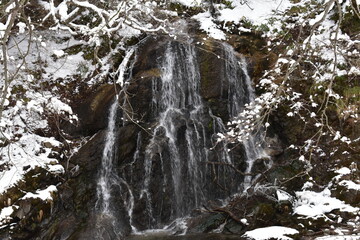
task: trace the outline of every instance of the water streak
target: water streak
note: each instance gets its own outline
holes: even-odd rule
[[[248,65],[246,60],[243,56],[237,57],[235,52],[231,46],[227,44],[223,44],[225,53],[225,67],[229,83],[228,93],[229,103],[228,108],[231,118],[237,117],[240,112],[244,109],[244,105],[255,100],[255,94],[248,71]],[[255,133],[249,133],[243,143],[246,155],[246,165],[244,181],[242,185],[242,190],[246,191],[259,176],[252,174],[253,166],[257,159],[266,158],[268,157],[265,152],[262,146],[262,139],[261,141],[262,131]]]
[[[99,216],[97,220],[97,227],[99,230],[99,234],[98,238],[103,239],[105,232],[109,232],[108,228],[112,229],[110,231],[117,236],[121,236],[115,210],[111,204],[112,192],[115,187],[120,187],[119,178],[117,174],[114,170],[113,161],[115,157],[116,153],[116,143],[117,139],[116,134],[116,118],[118,111],[118,100],[116,99],[111,106],[109,112],[108,123],[108,127],[106,133],[105,144],[102,156],[101,168],[100,171],[97,188],[97,200],[96,207],[99,212]]]
[[[160,82],[153,81],[153,99],[152,101],[153,111],[158,118],[159,123],[154,130],[154,136],[148,145],[145,163],[145,170],[146,174],[143,192],[147,194],[148,202],[151,202],[151,195],[149,189],[151,179],[152,165],[152,159],[155,154],[159,154],[161,162],[162,171],[164,175],[169,175],[165,171],[161,152],[165,150],[170,157],[171,181],[174,190],[173,217],[180,217],[188,213],[191,208],[199,204],[203,198],[201,189],[202,177],[202,173],[199,169],[199,162],[206,159],[204,147],[204,129],[199,118],[203,109],[203,105],[199,91],[200,76],[195,56],[196,56],[194,48],[189,44],[179,44],[169,43],[166,50],[165,55],[160,67],[162,71]],[[178,135],[181,127],[183,128],[186,141],[186,154],[183,153],[184,149],[179,148]],[[158,139],[166,137],[166,147],[162,146]],[[192,195],[191,201],[184,201],[185,195]],[[168,184],[165,176],[163,184],[163,192]],[[184,168],[190,170],[185,173]],[[187,156],[187,162],[183,157]],[[149,208],[153,205],[148,203]]]

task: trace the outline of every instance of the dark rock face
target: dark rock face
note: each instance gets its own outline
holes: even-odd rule
[[[64,122],[62,127],[64,130],[72,135],[88,136],[92,135],[101,129],[105,129],[107,125],[107,121],[108,109],[110,104],[113,100],[118,86],[110,85],[106,84],[100,86],[93,92],[84,97],[81,102],[77,102],[72,106],[74,111],[77,115],[79,119],[78,125],[73,125],[67,122]]]
[[[88,142],[84,145],[74,157],[69,160],[71,169],[69,179],[66,182],[59,186],[59,197],[56,203],[53,215],[51,219],[52,223],[48,230],[41,233],[41,239],[86,239],[86,236],[82,236],[82,232],[87,233],[86,230],[91,229],[91,224],[96,224],[91,221],[91,214],[96,202],[96,191],[97,169],[99,168],[102,155],[102,149],[104,145],[104,131],[100,131]],[[88,227],[86,223],[89,223]]]

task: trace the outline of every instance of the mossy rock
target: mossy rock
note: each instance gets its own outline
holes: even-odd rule
[[[84,45],[82,44],[78,44],[74,45],[63,50],[67,55],[75,55],[79,53],[80,52],[84,52]]]
[[[292,16],[298,16],[299,14],[306,13],[309,11],[308,7],[304,6],[300,6],[300,5],[298,6],[293,6],[287,11],[287,15],[288,14]]]

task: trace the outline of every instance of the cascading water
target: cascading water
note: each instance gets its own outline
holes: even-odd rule
[[[235,118],[243,109],[245,104],[255,100],[255,94],[251,83],[251,79],[248,72],[248,66],[245,58],[243,57],[237,58],[235,52],[231,46],[227,44],[223,44],[224,55],[226,60],[225,63],[226,77],[229,81],[228,96],[229,100],[228,109],[231,118]],[[246,170],[244,171],[245,175],[243,183],[242,190],[245,191],[252,185],[252,182],[259,176],[253,176],[252,170],[255,160],[268,157],[265,153],[261,145],[262,140],[260,139],[261,133],[251,134],[250,132],[243,143],[246,155]]]
[[[146,152],[146,156],[145,165],[146,173],[143,190],[146,194],[148,205],[149,213],[152,214],[152,197],[149,190],[151,178],[152,166],[151,164],[154,153],[159,153],[160,159],[162,154],[169,155],[171,160],[170,167],[171,174],[164,171],[164,163],[161,164],[163,173],[165,177],[162,191],[164,192],[169,182],[173,185],[173,193],[172,211],[171,215],[173,219],[184,216],[194,207],[199,205],[204,199],[204,195],[201,186],[203,183],[202,172],[199,170],[201,162],[207,159],[205,146],[206,142],[204,134],[204,127],[200,118],[202,111],[204,111],[204,107],[199,93],[200,77],[194,48],[189,44],[175,44],[170,42],[167,47],[164,58],[160,66],[162,72],[160,81],[153,81],[153,112],[159,117],[159,124],[154,130],[154,136],[151,140]],[[166,138],[166,146],[164,146],[164,154],[155,149],[159,147],[159,140],[162,136]],[[181,127],[187,143],[180,143],[178,139],[179,130]],[[184,196],[192,196],[188,198],[184,202]],[[186,144],[181,148],[178,146],[182,144]],[[150,219],[155,220],[152,215]]]
[[[116,154],[116,123],[118,108],[119,108],[117,98],[113,103],[110,108],[108,120],[108,128],[106,134],[105,144],[102,157],[102,162],[98,181],[97,192],[97,199],[96,208],[99,214],[97,220],[98,238],[102,239],[107,232],[111,232],[117,236],[120,236],[119,224],[116,215],[114,207],[111,204],[112,192],[115,187],[119,187],[120,185],[118,174],[114,170],[113,162]],[[109,231],[108,229],[112,229]]]
[[[163,208],[169,207],[171,212],[167,219],[173,219],[188,216],[192,210],[206,203],[210,200],[223,199],[239,191],[239,187],[233,182],[239,177],[226,166],[230,165],[235,166],[234,159],[224,146],[218,150],[216,159],[209,160],[209,153],[212,146],[211,136],[219,131],[226,131],[221,119],[213,115],[200,95],[201,79],[196,49],[191,43],[182,43],[173,41],[167,44],[164,56],[159,64],[161,71],[160,79],[153,79],[152,89],[153,93],[152,106],[152,112],[159,122],[153,131],[153,135],[146,149],[144,164],[145,174],[140,199],[145,199],[148,218],[150,228],[161,227]],[[232,48],[227,44],[222,45],[224,59],[223,76],[219,76],[219,80],[224,81],[227,86],[228,107],[229,117],[235,117],[243,109],[244,105],[254,99],[254,93],[248,73],[245,58],[239,59]],[[246,174],[251,172],[252,164],[260,155],[261,151],[254,150],[256,139],[251,137],[244,143],[247,159]],[[159,195],[172,199],[169,204],[156,202],[153,199],[159,199]],[[163,175],[162,179],[154,179],[154,173]],[[216,167],[208,165],[212,162],[218,164]],[[247,176],[246,181],[250,182],[253,177]],[[212,130],[208,127],[211,122]],[[152,196],[157,193],[157,197]]]
[[[213,135],[226,129],[221,118],[214,115],[208,104],[201,96],[201,76],[198,55],[198,51],[191,42],[168,41],[163,54],[158,59],[156,68],[160,70],[159,76],[152,78],[152,86],[151,117],[154,121],[150,139],[138,131],[134,155],[118,173],[114,172],[113,160],[116,153],[116,117],[118,108],[117,101],[110,107],[109,121],[98,187],[98,200],[97,205],[102,215],[112,219],[113,231],[120,233],[117,229],[121,225],[116,219],[117,215],[112,207],[112,189],[117,188],[121,196],[122,202],[122,207],[128,216],[124,217],[129,223],[133,232],[147,229],[162,228],[177,219],[189,216],[193,210],[218,199],[224,199],[249,187],[254,178],[250,176],[242,177],[228,165],[239,167],[246,160],[246,174],[250,174],[255,160],[262,156],[262,152],[257,143],[259,139],[255,136],[251,136],[243,143],[245,151],[246,159],[236,158],[227,149],[225,145],[213,150],[214,142]],[[236,117],[243,109],[245,104],[254,99],[254,93],[248,73],[245,59],[237,56],[232,48],[225,44],[218,44],[224,57],[222,70],[217,77],[224,87],[222,91],[227,103],[228,118]],[[137,214],[136,219],[132,214]]]
[[[115,198],[117,197],[121,198],[124,206],[123,207],[128,214],[130,224],[133,232],[136,232],[136,228],[132,227],[132,218],[131,218],[134,205],[134,197],[130,186],[123,178],[116,169],[115,163],[117,155],[117,136],[119,121],[118,113],[120,108],[118,96],[117,94],[109,110],[108,120],[108,124],[105,137],[105,143],[102,156],[101,166],[97,183],[97,200],[95,208],[96,210],[96,239],[111,239],[120,238],[122,235],[124,225],[124,220],[119,218],[121,209],[116,202]],[[122,87],[124,86],[125,75],[129,61],[134,52],[134,49],[130,49],[125,55],[124,59],[115,75],[118,75],[116,82]],[[121,194],[121,196],[116,196],[116,194]]]

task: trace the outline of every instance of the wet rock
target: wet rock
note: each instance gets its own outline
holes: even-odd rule
[[[213,230],[218,228],[219,226],[225,222],[226,218],[223,214],[219,213],[214,213],[216,214],[207,214],[190,220],[188,224],[189,229],[188,230],[189,233],[207,233]]]
[[[355,205],[360,203],[360,191],[356,189],[352,189],[348,187],[347,188],[346,181],[348,180],[343,180],[343,182],[339,182],[342,184],[336,186],[336,188],[332,190],[332,196],[337,198],[343,201],[348,204],[352,205],[356,204]]]
[[[137,135],[139,131],[139,127],[133,124],[128,125],[120,128],[118,132],[118,155],[119,163],[117,164],[124,164],[123,160],[131,160],[135,151],[136,145]]]
[[[211,99],[214,101],[221,98],[223,94],[227,92],[227,86],[223,86],[223,82],[221,78],[223,74],[224,69],[223,68],[224,65],[223,60],[223,54],[219,43],[214,41],[205,41],[205,47],[198,49],[199,64],[201,75],[201,95],[206,99]]]
[[[228,40],[229,44],[233,46],[236,51],[248,57],[251,63],[251,68],[252,76],[255,80],[256,84],[258,79],[261,77],[265,70],[269,69],[277,60],[277,54],[267,51],[265,39],[260,36],[260,35],[252,33],[243,33],[240,35],[230,35]]]
[[[269,167],[271,163],[271,159],[266,157],[264,158],[256,159],[253,165],[252,172],[258,174],[265,172]]]
[[[130,85],[126,88],[127,95],[123,96],[126,100],[125,104],[123,107],[127,113],[126,118],[131,118],[131,120],[140,123],[145,123],[150,120],[152,112],[152,108],[151,104],[152,100],[152,82],[158,79],[159,73],[159,69],[155,68],[136,74],[133,79],[130,80]]]
[[[42,222],[40,226],[49,230],[40,232],[40,239],[44,239],[48,240],[53,239],[60,239],[65,236],[68,237],[79,231],[87,227],[89,215],[93,210],[96,200],[96,177],[102,154],[102,150],[104,145],[104,132],[100,131],[75,154],[69,161],[69,170],[78,165],[78,170],[75,175],[68,174],[68,178],[63,184],[58,187],[59,193],[58,201],[55,201],[52,215],[48,218],[46,222]],[[64,238],[68,240],[72,238]],[[81,234],[77,235],[81,237]]]
[[[266,142],[266,145],[264,149],[266,154],[271,157],[274,157],[279,155],[283,153],[283,147],[281,142],[278,136],[276,135],[272,136],[274,137],[266,137],[265,144]]]
[[[246,227],[244,224],[237,222],[233,220],[229,220],[225,225],[223,230],[222,233],[229,234],[236,234],[240,235],[244,234]]]
[[[72,105],[73,110],[75,114],[77,114],[79,121],[77,125],[67,122],[62,122],[62,129],[69,134],[73,136],[81,135],[86,136],[92,135],[98,131],[107,127],[107,119],[109,106],[114,99],[116,91],[119,91],[119,88],[120,87],[108,84],[104,84],[97,87],[93,92],[89,93],[85,96]]]

